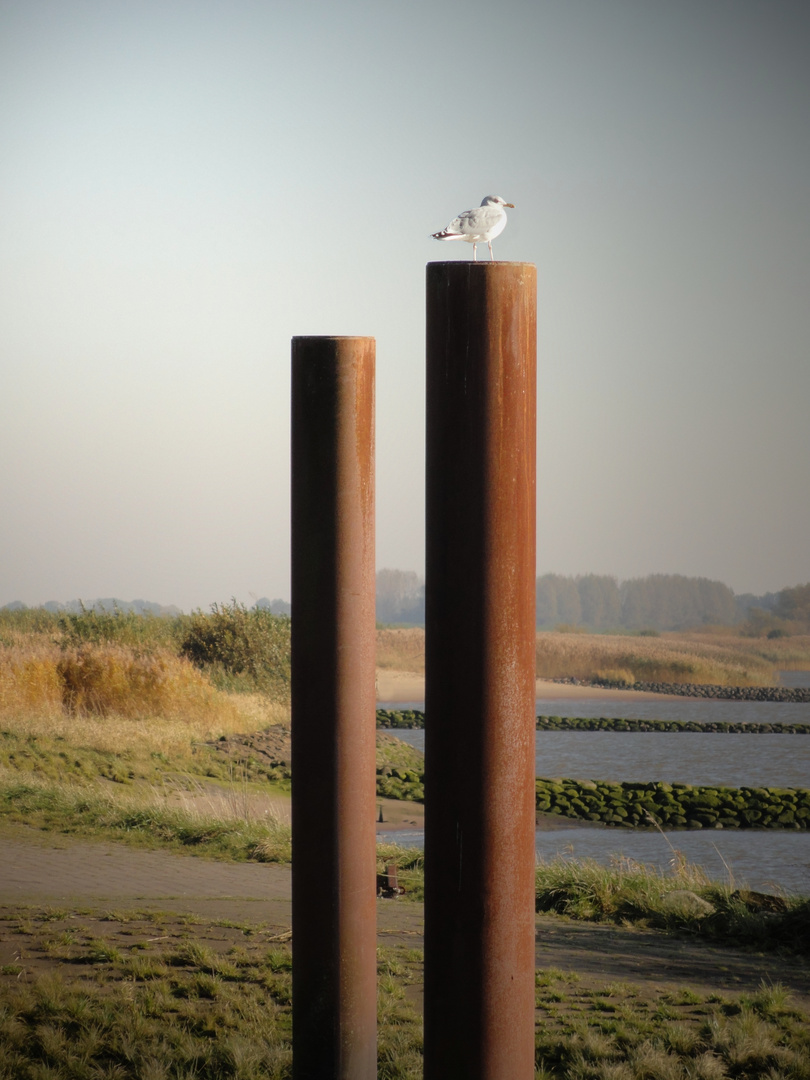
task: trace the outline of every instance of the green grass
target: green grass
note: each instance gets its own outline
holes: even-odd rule
[[[273,931],[259,924],[237,924],[158,912],[111,912],[101,916],[70,909],[0,911],[0,935],[23,954],[18,962],[0,968],[0,1080],[167,1080],[171,1077],[201,1080],[287,1080],[291,1076],[292,954],[290,946],[272,941]],[[753,992],[725,995],[701,993],[686,985],[675,989],[607,979],[551,968],[537,970],[535,981],[536,1076],[555,1080],[623,1078],[627,1080],[807,1080],[810,1075],[810,1026],[806,1012],[781,984],[762,984]],[[422,1076],[422,1027],[418,994],[423,978],[423,954],[418,948],[378,948],[378,1075],[381,1080],[416,1080]],[[58,958],[48,945],[59,942]]]
[[[162,1080],[169,1077],[254,1080],[291,1077],[291,953],[288,945],[265,946],[266,932],[259,928],[243,927],[243,945],[178,940],[184,929],[170,914],[129,917],[141,922],[137,932],[148,941],[148,955],[125,943],[120,926],[109,929],[107,941],[80,931],[63,951],[59,969],[36,975],[24,962],[0,970],[0,1079],[5,1080],[97,1080],[101,1077],[138,1080]],[[379,1077],[409,1078],[421,1075],[421,1017],[405,996],[405,987],[421,979],[421,952],[387,948],[379,953]],[[43,953],[53,926],[36,912],[27,914],[27,955]],[[194,925],[195,934],[217,938],[216,925],[199,920]],[[5,933],[16,934],[19,920],[8,916],[1,924]]]
[[[632,1080],[723,1080],[730,1077],[745,1080],[805,1080],[810,1074],[810,1034],[805,1011],[795,1006],[783,987],[763,984],[758,992],[716,1002],[685,987],[679,994],[658,990],[649,991],[633,984],[606,985],[599,989],[583,988],[578,981],[561,974],[558,981],[566,988],[563,996],[538,971],[536,1001],[539,1018],[536,1031],[537,1077]],[[779,1001],[778,1012],[773,1013],[773,999]],[[562,996],[566,1002],[564,1009],[557,1004]]]

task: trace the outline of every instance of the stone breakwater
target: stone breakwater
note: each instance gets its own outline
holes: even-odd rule
[[[612,689],[633,690],[706,699],[789,703],[810,703],[810,687],[738,687],[682,683],[638,682],[631,684],[604,679],[580,680],[573,678],[561,678],[552,681],[564,685],[574,685]]]
[[[715,722],[648,720],[629,718],[575,718],[539,715],[536,719],[537,730],[576,730],[628,732],[678,732],[768,734],[810,734],[810,724],[799,723]],[[389,710],[379,709],[377,713],[377,727],[381,729],[420,729],[425,727],[425,713],[418,710]]]
[[[693,829],[736,829],[740,828],[806,830],[810,827],[810,789],[744,788],[711,787],[659,782],[640,783],[632,782],[613,783],[566,779],[536,779],[536,811],[608,826],[642,828]]]
[[[423,711],[415,710],[394,710],[378,709],[376,714],[377,718],[377,728],[384,729],[407,729],[424,728],[425,715]]]
[[[755,734],[810,734],[810,724],[790,723],[728,722],[724,721],[710,722],[667,720],[646,720],[631,718],[575,718],[539,715],[536,719],[537,730],[546,731],[574,730],[579,731],[644,732],[730,733]]]

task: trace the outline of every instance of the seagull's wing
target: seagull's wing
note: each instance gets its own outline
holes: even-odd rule
[[[505,212],[498,206],[485,205],[477,207],[461,214],[448,225],[447,230],[459,233],[466,236],[478,235],[482,236],[501,221]]]

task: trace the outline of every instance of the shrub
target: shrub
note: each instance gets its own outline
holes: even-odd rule
[[[62,634],[62,647],[79,647],[85,644],[117,644],[142,650],[165,647],[173,645],[176,631],[177,620],[155,616],[147,613],[125,612],[116,607],[111,610],[83,609],[78,613],[63,613],[58,616],[58,624]]]
[[[234,601],[229,605],[213,605],[210,615],[197,610],[188,620],[180,647],[182,654],[198,667],[205,669],[218,688],[239,691],[260,691],[280,701],[289,701],[291,664],[290,647],[290,617],[272,615],[267,609],[248,609]]]

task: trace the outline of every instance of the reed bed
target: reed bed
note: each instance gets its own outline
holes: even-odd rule
[[[376,666],[383,669],[416,673],[423,673],[425,669],[425,631],[421,628],[410,628],[406,629],[378,629],[376,635]]]
[[[539,679],[576,678],[586,681],[603,678],[631,684],[638,681],[743,686],[768,685],[777,683],[776,668],[810,667],[810,639],[778,639],[772,641],[698,634],[651,637],[573,633],[537,632],[536,674]],[[413,628],[377,630],[377,666],[382,669],[422,673],[425,665],[425,630]]]
[[[678,639],[691,643],[701,649],[706,645],[714,644],[731,654],[738,654],[746,658],[752,656],[762,660],[779,670],[792,671],[803,671],[810,670],[810,634],[798,635],[772,639],[741,637],[730,634],[727,628],[718,628],[680,633]]]
[[[259,812],[254,801],[242,797],[238,785],[223,799],[210,798],[184,804],[170,801],[157,786],[143,792],[122,795],[117,788],[106,790],[96,785],[62,784],[29,776],[21,779],[13,770],[0,770],[0,812],[11,819],[70,834],[85,836],[102,835],[107,839],[122,840],[151,848],[188,849],[213,857],[230,860],[289,863],[291,858],[291,830],[288,813],[281,801],[267,802]]]
[[[537,634],[536,655],[536,677],[549,679],[569,677],[585,680],[604,678],[627,683],[638,682],[692,683],[731,686],[756,686],[773,684],[776,680],[773,662],[745,647],[731,648],[715,639],[698,641],[677,636],[649,637],[541,632]]]

